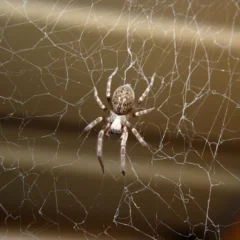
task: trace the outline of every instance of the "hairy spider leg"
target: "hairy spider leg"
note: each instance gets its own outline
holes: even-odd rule
[[[148,114],[149,113],[155,109],[154,107],[147,109],[135,112],[134,114],[133,112],[133,117],[138,117],[142,115]]]
[[[142,136],[141,138],[141,136],[135,128],[134,127],[130,130],[132,130],[132,132],[143,147],[151,148],[150,147],[149,143],[148,145],[146,141],[145,142]]]
[[[111,87],[112,79],[116,74],[118,70],[118,67],[116,67],[114,71],[109,77],[107,82],[106,93],[106,97],[108,102],[110,106],[112,106],[111,101]]]
[[[98,95],[98,92],[95,86],[94,91],[94,98],[97,103],[101,109],[105,111],[106,110],[107,110],[106,106],[104,105]]]
[[[100,165],[102,169],[103,174],[104,172],[104,165],[102,159],[102,149],[103,141],[104,133],[104,129],[100,130],[100,131],[98,135],[97,148],[97,155]]]
[[[125,164],[126,160],[125,162],[126,158],[126,145],[128,137],[128,133],[126,125],[123,129],[123,132],[121,138],[122,139],[121,142],[121,148],[120,152],[121,160],[121,171],[123,175],[124,177],[125,175],[125,166],[126,162]]]
[[[151,79],[150,83],[147,87],[146,89],[140,97],[137,103],[139,104],[143,102],[148,95],[154,83],[154,78],[155,80],[156,73],[154,73]]]
[[[84,128],[84,132],[85,132],[90,130],[104,119],[104,117],[99,117],[97,118],[90,123]]]
[[[102,169],[103,174],[104,172],[104,165],[102,160],[102,156],[103,140],[105,132],[106,132],[109,128],[111,124],[109,122],[106,127],[104,129],[100,130],[99,135],[98,133],[97,148],[97,155],[100,165]]]

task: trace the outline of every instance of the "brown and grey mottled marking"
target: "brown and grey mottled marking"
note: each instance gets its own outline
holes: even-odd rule
[[[113,96],[111,101],[112,103],[113,110],[116,114],[123,115],[128,113],[132,108],[134,104],[135,99],[135,95],[133,90],[130,85],[131,84],[126,84],[124,85],[119,87],[114,91]]]

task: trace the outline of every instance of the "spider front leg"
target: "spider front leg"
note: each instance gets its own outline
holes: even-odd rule
[[[121,136],[121,153],[120,151],[121,159],[121,171],[123,175],[124,177],[125,175],[125,164],[126,160],[125,162],[126,156],[126,145],[128,137],[128,134],[127,127],[124,127],[123,130],[123,132]]]
[[[98,95],[98,92],[95,86],[94,91],[94,97],[97,103],[101,109],[105,111],[106,110],[107,110],[106,106],[104,105]]]
[[[107,100],[110,105],[111,105],[111,86],[112,78],[116,75],[118,68],[117,66],[114,71],[109,77],[107,82],[106,95]]]
[[[139,104],[143,102],[148,95],[154,83],[154,81],[156,73],[154,73],[151,79],[150,83],[147,87],[146,89],[140,97],[137,103]]]

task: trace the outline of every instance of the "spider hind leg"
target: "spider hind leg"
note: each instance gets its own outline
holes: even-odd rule
[[[104,165],[102,159],[102,151],[103,141],[104,133],[104,129],[103,129],[99,132],[98,136],[97,149],[97,155],[100,165],[102,169],[103,174],[104,172]]]
[[[122,139],[121,142],[121,148],[120,152],[121,156],[121,171],[124,177],[125,175],[125,168],[126,162],[125,164],[126,160],[126,147],[128,136],[128,134],[127,127],[125,127],[124,126],[123,131],[121,138]]]

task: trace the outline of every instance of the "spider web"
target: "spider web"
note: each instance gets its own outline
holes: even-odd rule
[[[120,1],[98,0],[72,1],[3,0],[0,4],[1,23],[0,54],[1,77],[0,98],[1,108],[0,139],[0,233],[1,239],[209,239],[238,239],[234,235],[226,238],[240,226],[239,204],[240,194],[239,146],[240,142],[240,100],[239,96],[240,82],[240,19],[239,0],[150,1]],[[120,141],[105,139],[103,147],[103,159],[107,173],[103,175],[96,156],[97,135],[103,125],[99,124],[87,134],[82,131],[88,123],[98,117],[106,114],[101,111],[94,100],[92,89],[97,88],[102,102],[107,105],[105,93],[107,80],[117,66],[118,70],[112,81],[112,91],[122,84],[130,83],[138,98],[146,88],[153,74],[156,74],[154,85],[146,100],[136,109],[140,110],[154,106],[156,111],[130,121],[154,150],[149,151],[140,145],[130,131],[127,147],[126,177],[120,174]]]

